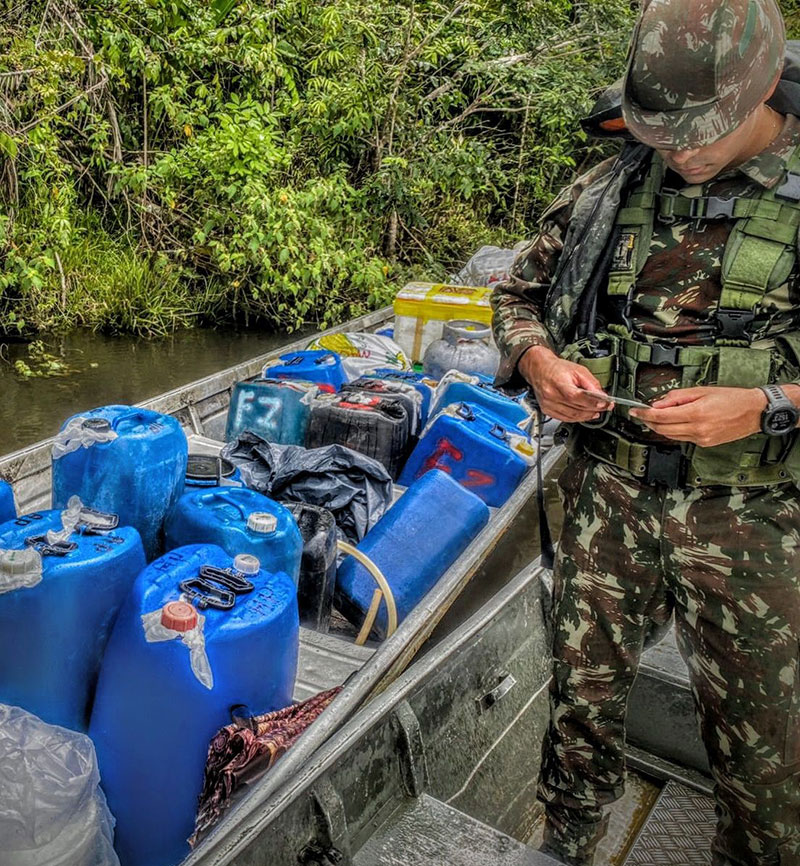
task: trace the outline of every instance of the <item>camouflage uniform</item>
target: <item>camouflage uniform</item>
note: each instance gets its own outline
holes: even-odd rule
[[[554,665],[551,726],[544,756],[539,792],[547,811],[546,842],[576,863],[590,863],[594,845],[604,831],[602,807],[621,796],[625,777],[623,746],[625,707],[648,629],[675,616],[678,643],[689,669],[701,732],[714,776],[719,826],[713,848],[715,866],[800,866],[800,499],[795,483],[747,488],[716,486],[672,489],[648,484],[621,469],[592,459],[577,448],[559,482],[566,514],[556,562]],[[720,299],[721,254],[735,222],[729,218],[701,224],[688,219],[654,226],[648,259],[636,282],[630,310],[633,329],[643,339],[698,345],[713,343],[713,313]],[[509,280],[498,286],[493,297],[495,335],[504,357],[498,378],[502,383],[518,379],[516,368],[523,351],[536,344],[563,350],[576,300],[551,292],[572,220],[586,190],[600,188],[612,169],[608,160],[562,193],[543,219],[540,232],[518,257]],[[800,120],[789,114],[778,137],[760,155],[704,184],[689,188],[677,175],[665,179],[687,195],[748,196],[760,186],[771,188],[785,177],[787,160],[800,143]],[[676,98],[660,82],[641,74],[624,104],[629,128],[657,137],[661,128],[656,109],[669,111]],[[787,282],[763,297],[760,313],[777,328],[800,327],[800,284],[796,265]],[[671,132],[670,143],[688,147],[710,143],[732,127],[731,118],[690,112]],[[648,402],[681,385],[676,367],[642,367],[638,397]],[[745,13],[730,24],[746,54],[754,22],[769,2],[744,4]],[[660,19],[651,15],[633,36],[655,52],[662,51]],[[734,116],[744,110],[738,97],[758,101],[767,91],[740,86],[728,102]],[[697,17],[668,27],[705,26],[713,4],[694,0]],[[617,310],[600,295],[600,320],[613,321]],[[634,102],[644,86],[649,87],[648,111],[636,109]],[[778,33],[773,40],[761,41],[759,52],[783,50]],[[686,91],[705,78],[695,68],[681,85]],[[710,97],[697,85],[694,101],[707,105]],[[670,0],[653,0],[649,5],[670,13]],[[631,435],[647,436],[640,426],[631,424]],[[735,3],[714,3],[726,14]],[[676,129],[686,131],[685,140],[676,140]],[[700,50],[701,65],[712,61]],[[773,70],[776,60],[760,60]]]

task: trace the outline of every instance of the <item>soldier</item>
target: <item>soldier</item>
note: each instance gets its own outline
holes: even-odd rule
[[[621,94],[623,119],[634,140],[559,196],[493,298],[495,334],[503,356],[498,382],[528,382],[545,413],[570,425],[570,461],[559,481],[566,514],[555,567],[554,677],[539,793],[546,811],[545,849],[568,864],[592,864],[597,843],[606,829],[603,808],[624,792],[624,711],[647,631],[675,617],[678,644],[689,669],[700,728],[714,776],[718,821],[713,850],[714,866],[798,866],[800,862],[800,448],[797,437],[800,371],[800,272],[796,263],[800,202],[800,119],[768,105],[779,82],[785,55],[784,25],[774,0],[646,0],[635,29]],[[586,394],[586,389],[648,402],[651,409],[629,409]]]

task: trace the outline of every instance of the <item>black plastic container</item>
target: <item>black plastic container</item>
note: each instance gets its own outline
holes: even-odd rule
[[[303,546],[297,595],[301,625],[326,634],[329,630],[331,609],[336,580],[337,560],[337,537],[336,524],[332,513],[325,508],[301,502],[284,502],[285,506],[294,516],[303,539]]]
[[[307,447],[314,448],[332,444],[343,445],[377,460],[382,463],[393,479],[397,478],[407,455],[409,440],[409,422],[406,410],[401,400],[369,394],[365,392],[352,391],[347,393],[321,396],[313,402],[307,437]]]
[[[340,393],[364,393],[374,396],[399,400],[406,410],[408,418],[409,439],[414,439],[419,436],[420,432],[422,409],[422,396],[416,388],[405,382],[362,377],[341,387]]]

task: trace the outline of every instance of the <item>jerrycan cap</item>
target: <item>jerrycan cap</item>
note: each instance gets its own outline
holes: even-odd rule
[[[81,426],[85,429],[92,430],[96,432],[103,432],[111,430],[111,424],[107,419],[99,417],[90,417],[92,418],[87,418],[83,421]]]
[[[242,574],[249,575],[257,574],[260,569],[260,562],[258,558],[252,555],[243,553],[236,555],[233,561],[233,566],[234,570]]]
[[[248,516],[247,523],[247,528],[256,533],[265,535],[273,533],[277,528],[278,520],[276,515],[265,512],[253,512]]]
[[[163,606],[161,616],[161,624],[165,627],[178,632],[186,632],[196,627],[198,622],[198,615],[196,609],[189,603],[182,601],[172,601]]]

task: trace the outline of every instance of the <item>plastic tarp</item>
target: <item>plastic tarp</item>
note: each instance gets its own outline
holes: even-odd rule
[[[99,785],[99,775],[94,747],[89,736],[47,723],[19,708],[0,704],[0,862],[5,866],[120,866],[112,844],[114,823]]]
[[[386,511],[392,502],[393,488],[391,477],[380,462],[339,444],[310,449],[295,445],[279,445],[267,442],[251,432],[245,432],[223,449],[222,456],[239,467],[245,485],[276,499],[300,501],[325,508],[333,513],[338,528],[346,539],[357,544]]]

